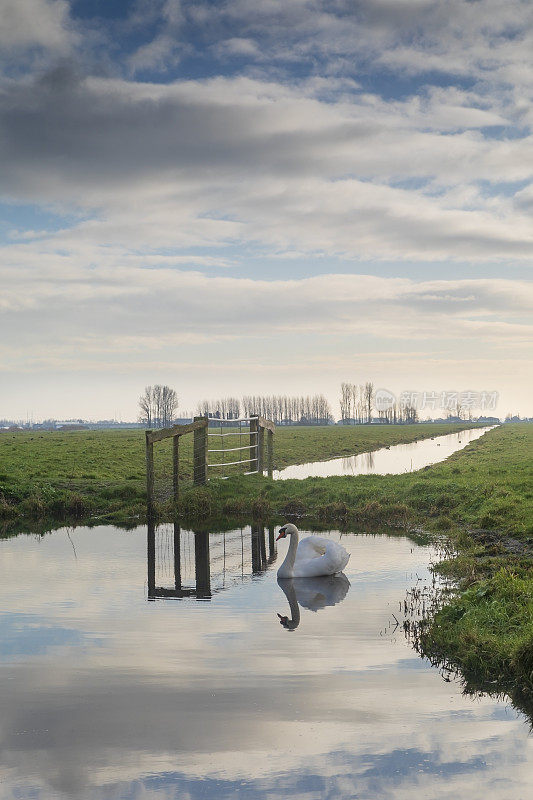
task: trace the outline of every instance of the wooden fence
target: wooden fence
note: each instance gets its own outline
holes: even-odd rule
[[[193,480],[195,485],[205,484],[208,479],[208,470],[249,463],[249,473],[262,473],[266,470],[269,477],[273,475],[273,439],[276,425],[271,421],[259,416],[253,416],[244,420],[213,420],[206,417],[195,417],[192,423],[176,425],[169,428],[145,432],[146,442],[146,474],[148,510],[153,510],[155,497],[154,444],[169,438],[173,438],[172,463],[172,485],[174,503],[179,500],[179,447],[180,437],[193,433]],[[208,436],[243,436],[242,432],[222,431],[222,424],[230,426],[245,422],[249,423],[249,430],[245,435],[250,438],[246,445],[232,448],[208,448]],[[209,463],[209,454],[245,451],[246,458],[233,461]],[[209,424],[220,423],[221,429],[219,433],[209,433]]]

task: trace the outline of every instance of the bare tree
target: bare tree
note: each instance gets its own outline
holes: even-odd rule
[[[154,385],[152,393],[154,413],[153,418],[153,423],[155,427],[162,427],[161,416],[161,395],[162,385]]]
[[[140,421],[150,427],[167,427],[172,424],[174,417],[174,413],[178,406],[178,400],[177,393],[168,386],[163,385],[146,386],[144,393],[139,399],[140,417]]]
[[[372,382],[366,382],[364,389],[364,395],[366,410],[367,418],[367,422],[371,424],[372,418],[372,406],[374,395],[374,386]]]
[[[341,396],[340,400],[341,418],[344,423],[352,417],[352,385],[343,381],[341,384]]]
[[[364,395],[365,387],[355,384],[346,382],[341,384],[341,396],[340,400],[341,414],[341,418],[346,424],[346,421],[359,422],[363,422],[367,416],[365,394]]]
[[[160,418],[162,427],[167,427],[172,424],[174,417],[174,413],[178,406],[178,398],[176,392],[167,385],[160,387]]]
[[[365,410],[364,387],[363,385],[352,385],[353,394],[354,410],[357,408],[357,412],[354,411],[356,418],[359,423],[363,423],[365,419]]]
[[[152,386],[146,386],[143,395],[142,394],[138,401],[140,412],[139,417],[139,421],[148,427],[152,427],[154,414],[153,397],[153,390]]]
[[[419,418],[418,416],[418,412],[415,406],[411,405],[406,405],[403,409],[403,415],[405,423],[410,424],[417,423]]]

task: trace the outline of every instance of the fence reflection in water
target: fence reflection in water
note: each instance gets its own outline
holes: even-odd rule
[[[216,593],[266,571],[276,559],[277,553],[275,543],[274,527],[253,526],[216,534],[181,529],[177,522],[157,525],[152,520],[147,526],[147,555],[148,599],[179,598],[194,597],[198,599],[209,599]]]

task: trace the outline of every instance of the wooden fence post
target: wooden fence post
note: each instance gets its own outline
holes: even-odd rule
[[[206,423],[205,428],[194,429],[193,455],[194,485],[200,485],[205,484],[207,480],[207,459],[208,455],[207,450],[208,419],[205,417],[198,416],[194,417],[194,422],[206,419]]]
[[[145,432],[146,442],[146,463],[147,497],[148,514],[151,515],[154,509],[154,464],[153,443],[151,439],[152,430],[148,430]]]
[[[259,468],[259,461],[258,457],[259,445],[259,417],[255,415],[250,417],[250,431],[249,435],[250,443],[250,463],[249,472],[256,472]]]
[[[257,440],[258,440],[257,457],[258,466],[257,467],[259,474],[263,475],[264,465],[264,434],[265,430],[263,426],[259,424]]]
[[[174,503],[177,504],[179,497],[179,436],[177,435],[173,437],[173,495]]]
[[[273,478],[273,439],[274,435],[270,428],[267,432],[267,467],[268,477]]]

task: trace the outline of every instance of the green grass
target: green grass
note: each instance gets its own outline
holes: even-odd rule
[[[92,514],[143,515],[145,494],[145,455],[143,430],[134,429],[121,431],[9,432],[0,433],[0,517],[9,518],[18,516],[39,517],[47,514],[79,518]],[[357,453],[462,429],[469,425],[411,425],[407,426],[382,426],[278,428],[275,437],[275,466],[280,469],[288,465]],[[154,450],[156,477],[161,485],[170,483],[171,469],[171,441],[167,440],[156,445]],[[192,481],[192,435],[182,437],[180,444],[180,479],[184,485]],[[247,485],[231,482],[231,491],[239,492]],[[210,437],[210,447],[220,447],[219,437]]]
[[[533,572],[530,558],[493,561],[489,576],[477,579],[471,575],[467,581],[462,580],[462,588],[448,604],[422,625],[419,650],[434,663],[461,676],[465,690],[472,695],[481,692],[498,695],[505,693],[511,697],[516,706],[525,711],[533,722]]]
[[[418,525],[435,530],[449,531],[458,526],[463,526],[503,530],[525,537],[533,534],[532,493],[533,477],[531,459],[533,448],[533,426],[524,424],[501,426],[468,445],[445,461],[419,471],[400,475],[316,478],[302,480],[270,481],[255,476],[241,477],[226,481],[212,481],[206,488],[183,491],[181,507],[186,516],[200,514],[208,516],[211,511],[219,510],[233,513],[238,508],[244,514],[260,513],[264,517],[274,514],[316,517],[340,524],[375,522],[381,524]]]

